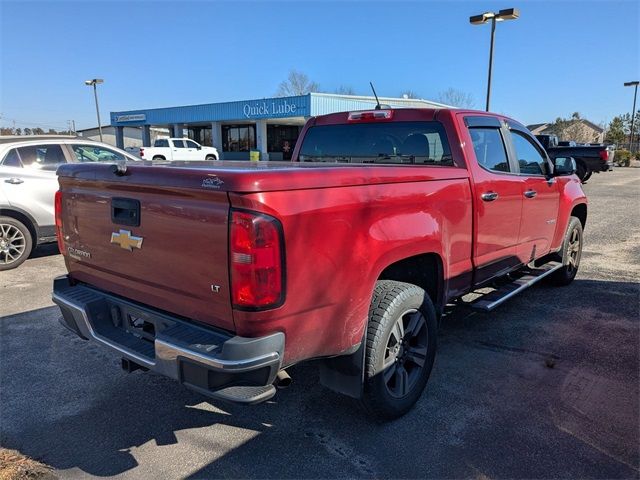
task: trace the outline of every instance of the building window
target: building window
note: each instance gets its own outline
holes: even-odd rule
[[[256,140],[255,125],[224,125],[222,128],[222,146],[224,152],[246,152],[256,148]]]
[[[290,160],[299,134],[299,126],[275,125],[267,125],[267,132],[268,152],[273,152],[282,153],[282,160]]]

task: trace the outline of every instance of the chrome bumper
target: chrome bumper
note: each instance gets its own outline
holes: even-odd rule
[[[62,313],[61,323],[82,338],[93,340],[107,347],[122,357],[140,366],[174,379],[204,394],[217,398],[245,403],[257,403],[272,397],[275,391],[272,384],[281,366],[284,352],[284,334],[280,332],[263,337],[251,338],[232,336],[226,332],[202,327],[148,307],[120,298],[86,285],[71,285],[67,276],[54,279],[53,300],[60,308]]]

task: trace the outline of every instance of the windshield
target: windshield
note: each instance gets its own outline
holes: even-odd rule
[[[304,137],[299,156],[301,162],[339,162],[350,163],[407,164],[454,165],[444,128],[440,122],[378,122],[376,123],[357,123],[309,127]]]

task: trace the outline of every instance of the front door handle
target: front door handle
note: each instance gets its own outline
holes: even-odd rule
[[[493,201],[497,199],[499,195],[495,192],[486,192],[481,195],[482,200],[488,202],[489,202]]]
[[[24,183],[24,180],[20,179],[22,178],[13,177],[8,179],[7,180],[6,178],[5,183],[13,184],[15,185]]]
[[[538,193],[534,190],[528,190],[524,192],[524,196],[527,198],[534,198],[537,194]]]

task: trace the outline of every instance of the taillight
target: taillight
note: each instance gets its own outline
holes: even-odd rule
[[[242,309],[259,310],[276,307],[282,304],[284,300],[284,270],[283,237],[280,223],[274,218],[266,215],[241,211],[232,211],[230,229],[230,269],[232,302],[234,306]]]
[[[357,122],[378,121],[391,120],[393,115],[393,110],[372,110],[370,111],[366,111],[350,112],[348,116],[348,122]]]
[[[144,155],[144,148],[140,148],[139,152],[139,156],[142,158]]]
[[[59,251],[64,254],[64,244],[62,234],[62,193],[59,189],[55,194],[54,204],[55,222],[56,234]]]
[[[607,151],[606,149],[599,152],[600,159],[604,162],[608,161],[609,155],[608,149]]]

